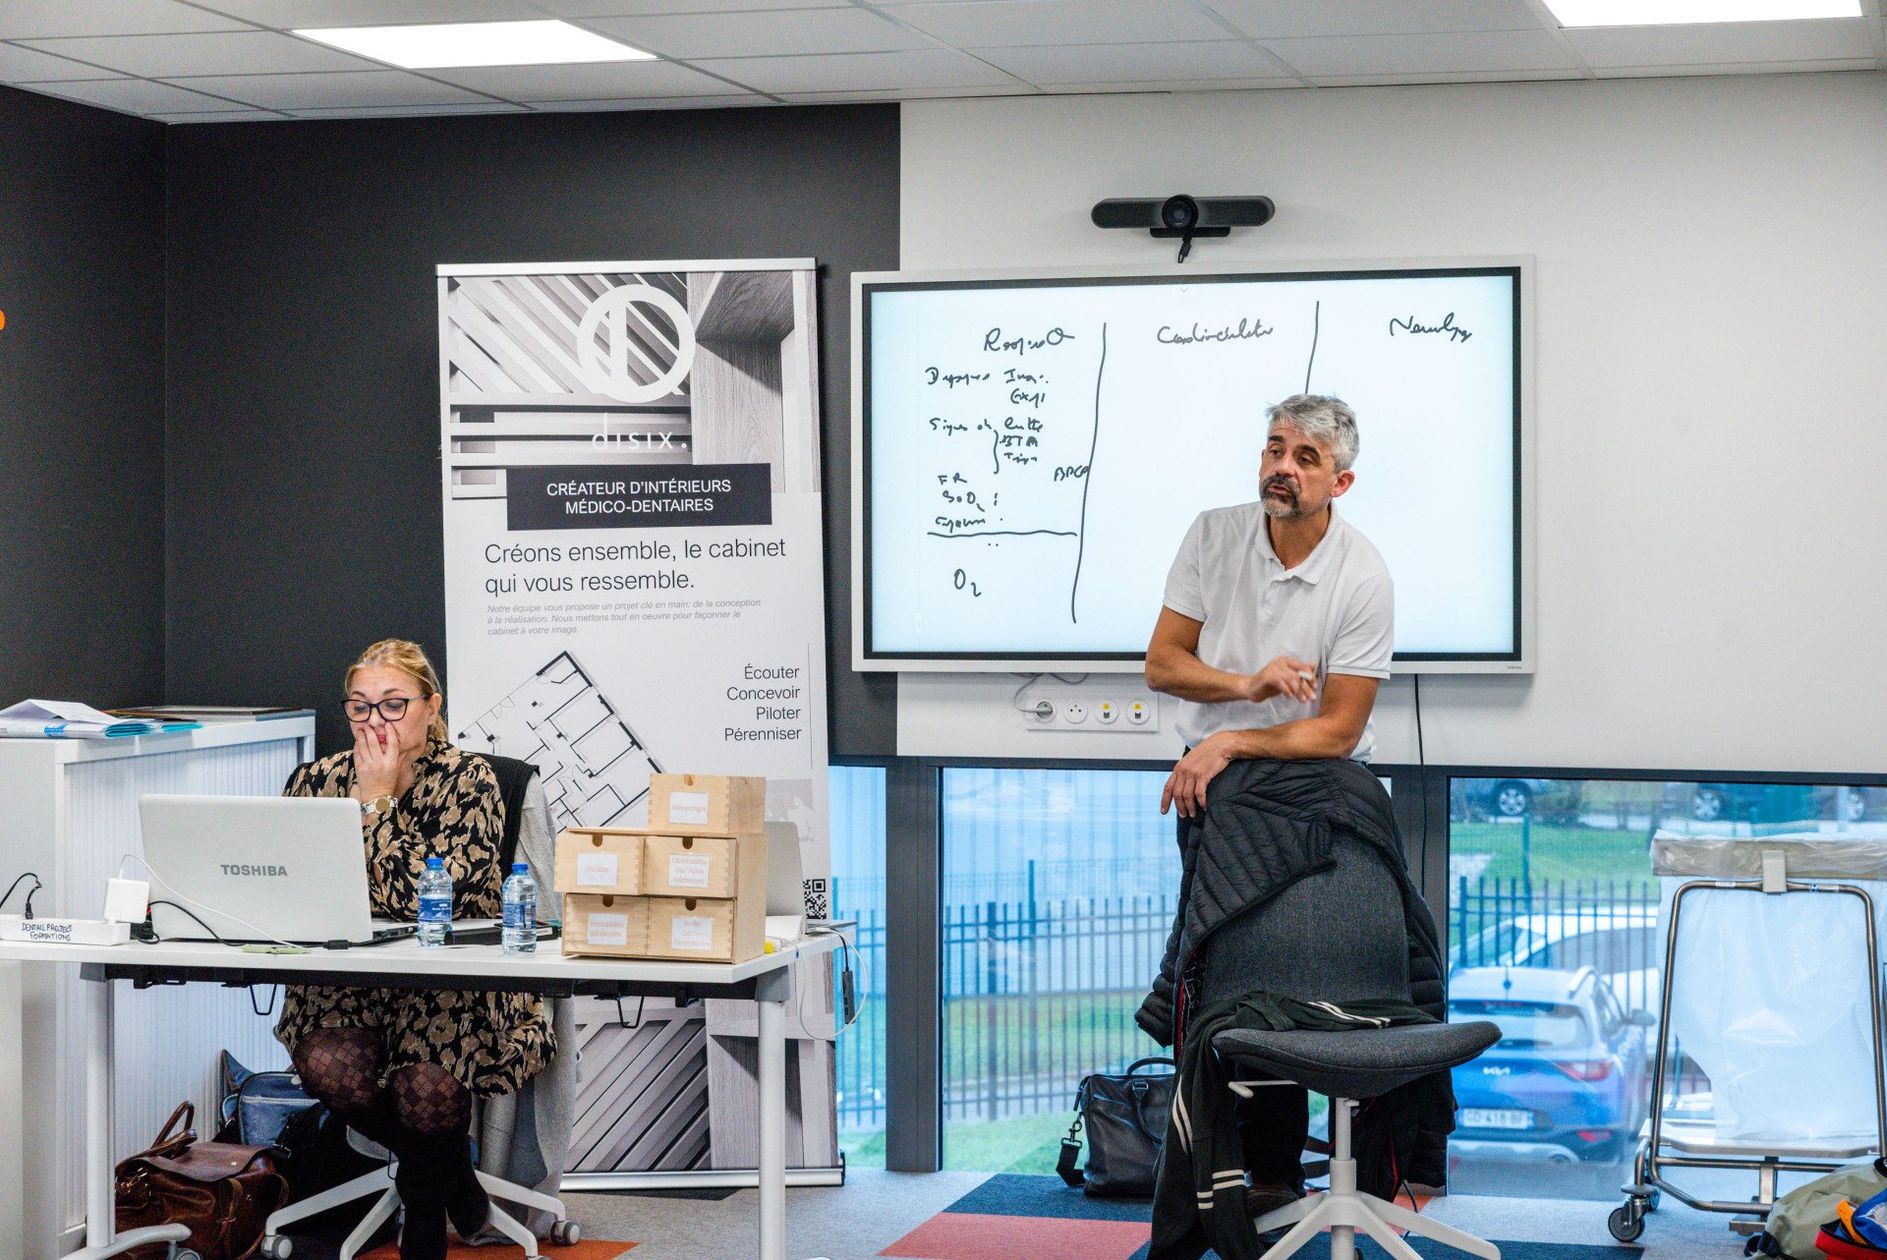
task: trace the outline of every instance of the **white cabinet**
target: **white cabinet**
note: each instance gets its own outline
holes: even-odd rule
[[[118,874],[125,855],[141,855],[137,799],[147,793],[277,795],[294,767],[314,755],[314,716],[298,715],[263,721],[218,723],[193,731],[109,741],[0,739],[0,891],[22,870],[36,871],[45,886],[33,898],[36,913],[100,918],[107,880]],[[0,1099],[0,1117],[16,1107],[25,1142],[0,1145],[0,1182],[20,1185],[24,1260],[52,1260],[83,1241],[84,1195],[82,1178],[84,1010],[76,967],[26,968],[18,987],[17,1012],[0,1012],[0,1029],[17,1017],[22,1045],[17,1098]],[[195,1101],[199,1134],[208,1138],[217,1123],[216,1051],[227,1047],[251,1068],[282,1067],[286,1057],[271,1035],[273,1017],[255,1013],[250,992],[195,985],[136,992],[114,983],[115,1160],[145,1147],[178,1101]],[[130,863],[127,877],[145,878],[137,863]],[[6,910],[19,911],[19,893]]]

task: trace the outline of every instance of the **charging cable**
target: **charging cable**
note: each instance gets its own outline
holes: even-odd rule
[[[303,947],[276,937],[253,924],[225,911],[215,909],[181,894],[155,871],[146,860],[136,854],[127,854],[121,861],[119,868],[119,878],[123,877],[125,863],[136,861],[153,881],[163,887],[177,901],[161,903],[171,905],[186,914],[212,935],[220,944],[231,945],[199,918],[184,908],[185,904],[208,913],[217,914],[254,932],[262,939],[272,943],[299,950]],[[152,905],[161,904],[153,900]]]
[[[23,881],[31,877],[33,884],[24,897],[23,918],[30,920],[34,917],[32,906],[32,896],[44,886],[35,872],[27,871],[17,877],[4,895],[0,897],[0,906],[4,906]]]

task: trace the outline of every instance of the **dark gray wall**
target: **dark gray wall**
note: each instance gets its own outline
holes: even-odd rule
[[[320,707],[322,749],[340,747],[343,724],[333,711],[342,670],[363,645],[385,635],[411,636],[443,656],[444,624],[440,486],[436,264],[451,263],[812,256],[821,262],[820,316],[833,756],[889,755],[895,748],[892,681],[849,671],[849,273],[897,266],[898,253],[898,110],[891,106],[204,125],[168,131],[167,569],[166,693],[173,702],[302,704]]]
[[[83,700],[99,706],[155,702],[163,684],[163,126],[10,88],[0,87],[0,305],[7,322],[0,334],[0,676],[0,707],[28,696]]]

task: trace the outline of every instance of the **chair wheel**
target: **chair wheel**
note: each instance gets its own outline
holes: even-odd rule
[[[574,1220],[562,1220],[553,1223],[549,1235],[550,1241],[559,1246],[568,1246],[576,1244],[581,1238],[580,1226]]]
[[[270,1235],[263,1238],[258,1253],[265,1260],[288,1260],[292,1254],[293,1246],[291,1238],[282,1236]]]
[[[173,1243],[169,1255],[170,1260],[202,1260],[200,1254],[188,1248],[178,1249]]]
[[[1609,1231],[1615,1239],[1622,1243],[1632,1243],[1642,1236],[1645,1229],[1641,1205],[1634,1202],[1622,1205],[1611,1212],[1608,1217],[1607,1223]]]

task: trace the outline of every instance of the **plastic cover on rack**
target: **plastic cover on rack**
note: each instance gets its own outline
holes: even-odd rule
[[[1672,967],[1671,1028],[1678,1048],[1701,1068],[1711,1082],[1717,1140],[1738,1143],[1832,1144],[1877,1133],[1865,903],[1847,894],[1703,889],[1686,896]],[[1660,933],[1667,932],[1673,897],[1689,879],[1761,879],[1763,851],[1784,851],[1789,878],[1848,883],[1863,889],[1872,900],[1877,933],[1887,929],[1887,842],[1819,837],[1697,838],[1659,834],[1653,844],[1654,871],[1661,877]]]

